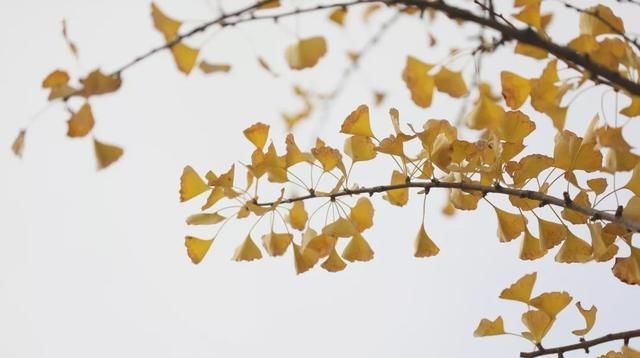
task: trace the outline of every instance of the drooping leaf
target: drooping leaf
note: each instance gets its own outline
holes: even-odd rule
[[[522,316],[522,321],[529,331],[531,337],[533,341],[537,343],[541,342],[544,337],[548,332],[555,320],[546,313],[542,311],[534,310],[525,312]]]
[[[316,36],[299,40],[298,42],[291,45],[286,49],[285,57],[290,68],[295,70],[299,70],[315,66],[326,53],[327,49],[325,38],[320,36]]]
[[[189,216],[186,220],[187,225],[213,225],[221,222],[227,218],[217,213],[200,213]]]
[[[373,251],[365,239],[357,232],[352,238],[344,249],[342,256],[345,260],[352,262],[357,261],[368,261],[372,259],[374,255]]]
[[[210,189],[207,185],[192,167],[186,165],[180,179],[180,200],[183,202],[189,200],[194,197]]]
[[[280,256],[284,254],[291,243],[293,238],[292,234],[284,233],[276,233],[272,232],[262,237],[263,246],[267,252],[271,256]]]
[[[199,49],[193,48],[188,46],[181,42],[179,42],[171,47],[171,51],[173,55],[177,68],[184,74],[188,75],[196,64],[199,53]]]
[[[200,263],[209,250],[214,240],[215,239],[201,239],[190,236],[186,236],[185,239],[185,245],[187,249],[187,254],[194,264]]]
[[[560,312],[572,301],[572,297],[567,292],[561,291],[563,292],[546,292],[536,297],[532,298],[529,302],[530,305],[537,308],[546,313],[551,317],[555,318],[559,312]]]
[[[402,77],[407,87],[410,91],[413,102],[417,105],[423,108],[427,108],[431,105],[434,86],[435,86],[435,81],[433,77],[428,75],[428,71],[434,66],[421,61],[414,57],[408,55],[405,67],[402,74]]]
[[[373,222],[374,208],[370,200],[365,197],[360,197],[350,212],[349,218],[357,231],[362,232],[367,229],[373,226]]]
[[[313,267],[318,262],[319,258],[318,254],[313,250],[308,248],[304,249],[300,246],[294,243],[292,244],[294,253],[294,262],[297,275],[298,274],[304,273]]]
[[[530,297],[537,277],[537,273],[533,272],[525,275],[519,279],[508,288],[504,289],[501,293],[499,297],[501,299],[518,301],[527,304],[529,304]]]
[[[341,128],[340,132],[342,133],[361,136],[370,137],[374,137],[370,126],[369,107],[363,104],[359,106],[352,112],[347,117],[343,122]]]
[[[67,121],[68,127],[67,135],[72,138],[83,137],[87,135],[94,127],[95,123],[90,104],[85,102],[77,112],[71,114],[71,118]]]
[[[247,236],[240,246],[237,247],[235,251],[232,259],[235,261],[251,261],[263,258],[259,248],[250,237],[251,236]]]
[[[597,309],[594,305],[588,310],[582,307],[581,302],[577,302],[576,305],[577,308],[585,320],[586,327],[583,329],[573,330],[572,332],[574,335],[583,337],[592,329],[594,325],[596,320]]]
[[[322,268],[330,272],[337,272],[341,271],[345,269],[347,265],[334,248],[331,251],[327,258],[321,265]]]
[[[248,140],[255,145],[256,148],[262,150],[266,143],[269,131],[269,126],[261,122],[257,122],[244,130],[243,133]]]
[[[504,325],[502,317],[498,316],[495,320],[492,321],[487,319],[482,319],[474,332],[474,337],[483,337],[499,335],[505,334]]]
[[[592,259],[593,249],[588,243],[574,235],[574,234],[567,230],[566,232],[567,236],[555,257],[555,261],[563,263],[582,263],[590,261]]]
[[[446,93],[452,97],[457,98],[465,96],[469,93],[465,82],[461,72],[452,71],[446,68],[447,67],[442,67],[440,71],[435,75],[434,80],[435,85],[438,91]]]
[[[498,208],[494,208],[498,219],[498,236],[501,242],[507,242],[512,240],[520,236],[524,232],[525,228],[525,219],[523,215],[510,213]]]
[[[106,168],[115,162],[121,157],[123,153],[123,149],[117,146],[107,143],[101,142],[94,138],[94,148],[97,164],[98,169],[104,169]]]
[[[436,244],[431,240],[426,231],[423,224],[422,224],[418,233],[415,240],[414,247],[414,257],[429,257],[434,256],[438,254],[440,250]]]
[[[399,206],[403,206],[407,204],[409,198],[408,195],[408,188],[401,188],[399,189],[388,190],[384,198],[388,201],[393,205]],[[406,179],[405,175],[398,171],[394,170],[391,178],[390,185],[400,185],[405,183]]]

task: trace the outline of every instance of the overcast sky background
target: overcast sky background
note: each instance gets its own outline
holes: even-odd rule
[[[278,113],[297,110],[301,103],[292,95],[291,83],[324,90],[334,88],[347,64],[345,49],[358,49],[393,12],[378,12],[367,26],[357,20],[362,9],[350,13],[346,32],[327,22],[325,12],[275,24],[269,22],[225,30],[208,39],[202,58],[234,65],[229,75],[179,74],[168,52],[154,56],[126,72],[120,92],[91,100],[97,124],[93,133],[98,139],[125,147],[124,157],[109,169],[96,173],[91,140],[66,138],[67,113],[60,103],[52,105],[29,125],[24,160],[15,159],[9,148],[17,132],[47,104],[40,82],[54,68],[65,68],[77,76],[99,67],[109,72],[163,40],[152,27],[149,0],[37,0],[2,1],[0,11],[3,44],[0,48],[0,219],[0,356],[5,357],[329,357],[514,357],[532,346],[518,337],[474,338],[472,334],[480,319],[503,315],[507,330],[520,333],[522,305],[497,299],[499,292],[524,274],[539,271],[537,290],[568,290],[575,299],[548,336],[546,346],[577,341],[569,332],[584,325],[573,303],[599,306],[598,320],[590,338],[614,331],[640,328],[640,289],[620,283],[610,272],[611,264],[566,265],[553,262],[556,249],[540,261],[526,262],[518,260],[519,240],[504,245],[497,241],[495,214],[482,202],[478,211],[447,218],[440,214],[445,192],[436,192],[428,197],[426,227],[442,253],[424,261],[412,257],[413,241],[420,224],[420,201],[414,198],[406,208],[393,208],[376,195],[376,225],[365,234],[376,253],[373,262],[350,264],[345,271],[335,275],[318,268],[297,277],[291,254],[250,263],[231,262],[233,251],[246,234],[247,222],[229,225],[201,264],[195,267],[187,257],[183,237],[189,234],[211,235],[214,230],[196,231],[183,223],[186,216],[197,211],[204,197],[182,205],[178,198],[179,177],[184,166],[221,172],[236,160],[248,161],[252,147],[240,131],[257,121],[271,124],[271,137],[281,146],[286,134]],[[405,17],[391,28],[366,58],[320,125],[318,115],[295,131],[300,147],[308,146],[318,134],[331,145],[343,147],[338,125],[360,103],[370,104],[375,133],[389,133],[388,107],[399,108],[402,121],[420,127],[426,118],[456,118],[460,103],[438,92],[430,109],[420,109],[412,103],[400,75],[408,53],[431,63],[443,60],[449,47],[465,46],[464,38],[477,32],[473,26],[457,27],[441,16],[433,23]],[[288,71],[282,53],[297,37],[326,35],[329,51],[316,68],[298,73]],[[538,76],[542,66],[524,57],[512,57],[512,44],[485,61],[481,78],[495,83],[502,68],[528,76]],[[196,22],[216,16],[214,0],[162,1],[158,4],[171,16]],[[567,127],[581,134],[593,114],[600,113],[602,92],[596,89],[578,98],[569,112]],[[522,109],[535,119],[539,130],[527,139],[527,152],[551,153],[554,132],[548,119],[533,113],[528,105]],[[355,168],[352,180],[363,185],[387,183],[393,162],[382,158],[371,169]],[[556,41],[564,42],[577,34],[577,17],[563,11],[550,27]],[[613,4],[615,11],[624,18],[628,31],[638,33],[639,6]],[[61,20],[66,18],[70,36],[80,48],[79,63],[69,54],[61,35]],[[264,57],[282,76],[277,80],[256,65],[256,53]],[[372,88],[390,93],[382,106],[373,109]],[[467,57],[452,64],[470,77],[474,67]],[[640,137],[640,125],[631,122],[625,133],[632,143]],[[605,117],[613,119],[613,94],[604,98]],[[438,38],[439,47],[427,48],[427,28]],[[478,134],[463,128],[460,136],[472,139]],[[544,2],[543,9],[558,8],[557,2]],[[225,1],[228,10],[240,6],[239,2]],[[206,36],[193,39],[193,46],[204,43]]]

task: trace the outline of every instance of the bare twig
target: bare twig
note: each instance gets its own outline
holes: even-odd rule
[[[591,340],[581,340],[580,343],[569,345],[552,348],[543,348],[530,352],[524,352],[520,353],[520,358],[530,358],[548,355],[557,355],[560,357],[566,352],[578,350],[588,350],[590,347],[609,342],[619,340],[623,340],[625,345],[627,345],[630,338],[640,337],[640,329],[634,330],[610,334]]]

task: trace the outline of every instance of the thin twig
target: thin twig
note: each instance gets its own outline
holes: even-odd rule
[[[582,340],[580,343],[551,348],[544,348],[530,352],[520,352],[520,358],[530,358],[548,355],[557,355],[561,357],[566,352],[578,350],[586,350],[593,346],[617,340],[624,340],[624,344],[627,345],[630,338],[640,337],[640,329],[634,330],[610,334],[591,340]]]

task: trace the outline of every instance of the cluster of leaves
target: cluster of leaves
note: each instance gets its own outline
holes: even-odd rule
[[[531,297],[538,274],[534,272],[523,276],[509,287],[501,291],[499,298],[506,300],[516,301],[526,305],[526,310],[520,318],[527,331],[520,333],[510,333],[505,330],[503,318],[499,315],[495,320],[482,319],[474,333],[475,337],[484,337],[509,334],[519,336],[530,341],[540,348],[542,347],[541,342],[553,326],[559,313],[569,305],[573,299],[569,293],[562,291],[544,292],[535,297]],[[584,338],[591,330],[595,324],[598,310],[595,306],[587,309],[582,306],[581,302],[577,302],[575,306],[584,319],[585,323],[585,328],[573,330],[572,334],[582,338],[580,342],[584,342]],[[640,353],[632,349],[625,343],[620,352],[611,351],[600,357],[609,358],[615,357],[632,358],[639,357]]]

